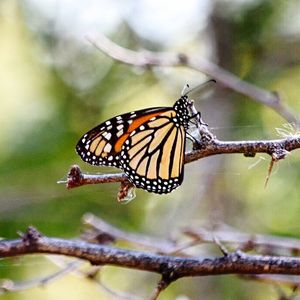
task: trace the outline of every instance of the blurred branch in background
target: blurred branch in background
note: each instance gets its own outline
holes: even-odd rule
[[[115,241],[124,240],[137,246],[139,245],[150,250],[154,250],[158,253],[171,254],[179,254],[178,249],[183,249],[191,246],[200,245],[204,243],[214,243],[214,236],[222,243],[228,244],[234,247],[245,251],[249,251],[254,249],[263,253],[280,253],[280,251],[296,254],[300,251],[300,240],[295,238],[279,237],[268,235],[243,233],[237,229],[224,224],[219,224],[212,230],[204,227],[200,228],[187,227],[182,229],[180,233],[189,238],[189,242],[184,242],[183,244],[177,239],[159,239],[142,234],[138,234],[120,230],[102,219],[90,213],[84,215],[83,222],[89,227],[93,228],[92,232],[87,231],[82,237],[84,239],[90,242],[100,242],[99,238],[105,234],[110,236]]]
[[[247,96],[254,100],[275,110],[280,115],[289,122],[299,125],[299,118],[294,113],[282,100],[277,92],[270,92],[242,80],[238,77],[213,63],[190,54],[184,53],[160,53],[148,51],[135,51],[124,48],[115,43],[103,35],[98,35],[97,38],[86,36],[87,40],[97,48],[115,60],[131,65],[141,67],[147,68],[155,66],[166,67],[185,67],[190,68],[205,74],[215,79],[225,87],[229,88]]]

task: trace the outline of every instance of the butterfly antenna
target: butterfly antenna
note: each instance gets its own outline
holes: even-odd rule
[[[194,91],[200,89],[204,89],[206,86],[211,84],[212,83],[216,83],[216,80],[212,79],[211,79],[207,81],[198,85],[193,88],[190,89],[190,88],[189,84],[186,84],[183,88],[183,89],[181,93],[182,96],[185,96]]]
[[[184,96],[188,94],[189,93],[188,89],[190,88],[189,84],[185,84],[181,92],[181,96]]]

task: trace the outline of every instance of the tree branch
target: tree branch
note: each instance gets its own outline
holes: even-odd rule
[[[201,149],[190,151],[185,154],[185,163],[187,164],[205,157],[220,154],[229,154],[240,153],[252,158],[258,153],[265,153],[271,155],[273,161],[277,161],[286,157],[289,152],[300,148],[300,135],[291,136],[285,139],[262,141],[221,141],[214,138],[207,141],[205,139],[201,144]],[[91,175],[82,173],[78,165],[71,166],[68,176],[67,181],[61,181],[58,183],[65,183],[68,189],[69,189],[89,184],[110,183],[115,182],[129,182],[124,173]]]
[[[33,227],[29,227],[27,233],[23,235],[21,239],[0,241],[0,258],[10,257],[27,254],[39,253],[58,254],[75,257],[89,261],[93,264],[98,265],[112,265],[157,273],[162,275],[164,280],[169,283],[182,277],[193,276],[201,276],[225,274],[275,274],[300,275],[300,257],[294,257],[251,255],[238,251],[223,257],[209,258],[190,258],[176,257],[164,255],[157,255],[140,251],[129,250],[99,245],[76,240],[70,240],[54,238],[43,236]]]
[[[220,83],[225,86],[249,97],[256,101],[269,107],[276,111],[280,115],[289,122],[299,125],[300,124],[299,119],[286,104],[282,102],[278,93],[276,92],[270,92],[242,80],[237,76],[204,59],[186,54],[180,53],[162,53],[147,51],[141,51],[139,52],[124,48],[118,45],[103,35],[97,35],[97,39],[87,35],[86,39],[98,49],[115,60],[130,65],[147,68],[152,66],[169,67],[180,67],[184,66],[206,74],[207,75],[215,79]]]

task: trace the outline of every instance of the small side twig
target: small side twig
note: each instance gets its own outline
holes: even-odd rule
[[[228,250],[225,246],[225,245],[221,243],[221,242],[218,238],[218,237],[214,235],[213,237],[213,241],[218,247],[223,254],[224,256],[228,256],[229,255],[229,251]]]
[[[113,298],[117,300],[123,299],[126,300],[142,300],[142,298],[138,296],[123,292],[112,289],[102,282],[101,277],[96,275],[100,274],[101,276],[101,266],[92,266],[92,267],[89,271],[85,272],[78,269],[73,270],[72,273],[73,274],[82,279],[86,279],[92,282],[97,286],[103,291],[104,291],[108,294]],[[60,257],[56,257],[58,256],[53,257],[48,255],[47,258],[52,262],[58,266],[62,268],[66,268],[66,262]],[[85,263],[83,262],[81,261],[81,263]]]
[[[64,268],[45,277],[31,280],[28,281],[16,282],[12,280],[8,279],[3,280],[0,284],[0,294],[3,294],[7,292],[11,292],[22,291],[36,287],[43,286],[44,286],[60,279],[77,269],[82,263],[83,262],[77,260],[67,264]]]
[[[288,251],[291,253],[296,254],[300,252],[300,240],[295,238],[283,237],[279,237],[270,235],[254,234],[250,234],[242,232],[219,228],[212,232],[201,228],[197,229],[193,228],[185,228],[182,232],[196,242],[197,241],[200,243],[209,243],[214,242],[213,237],[215,234],[221,242],[230,244],[246,250],[251,250],[261,248],[265,249],[272,250],[272,252],[279,251]]]
[[[163,290],[164,290],[169,286],[171,282],[166,280],[163,277],[158,283],[153,293],[150,298],[150,300],[157,300]]]

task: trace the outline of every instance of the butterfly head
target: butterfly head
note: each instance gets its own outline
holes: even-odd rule
[[[212,83],[216,83],[215,79],[211,79],[201,84],[194,87],[195,88],[190,88],[189,84],[186,84],[183,89],[181,93],[181,98],[175,102],[174,106],[174,110],[175,110],[179,118],[179,121],[187,130],[189,122],[192,117],[190,113],[192,107],[194,102],[193,100],[188,98],[188,94],[194,91],[199,89],[203,89]]]
[[[177,114],[180,125],[181,124],[186,128],[188,128],[188,124],[190,119],[189,106],[190,108],[193,102],[191,99],[189,99],[187,95],[182,95],[181,98],[176,101],[173,107]]]

